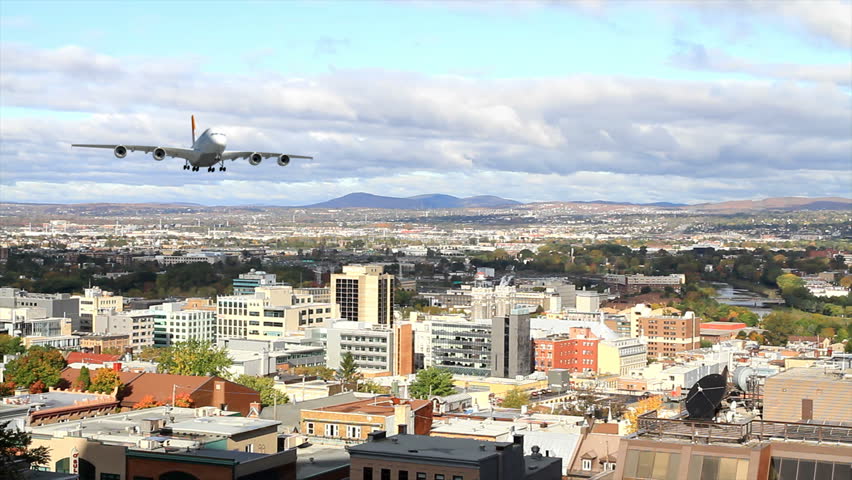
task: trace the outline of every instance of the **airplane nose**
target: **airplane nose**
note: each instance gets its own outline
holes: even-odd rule
[[[226,139],[224,135],[217,135],[213,137],[214,144],[215,143],[220,146],[225,146],[226,144]]]

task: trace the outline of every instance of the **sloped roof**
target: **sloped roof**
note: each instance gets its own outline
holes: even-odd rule
[[[131,406],[147,395],[151,395],[158,401],[170,401],[175,384],[177,394],[193,393],[211,380],[219,378],[212,376],[196,376],[148,373],[124,372],[118,372],[121,383],[125,386],[124,391],[125,395],[121,402],[123,406]],[[61,373],[61,377],[73,384],[79,375],[80,369],[66,367]],[[91,376],[94,378],[94,371]]]
[[[105,362],[117,362],[122,357],[119,355],[99,354],[78,352],[74,351],[69,353],[66,359],[67,363],[71,364],[74,363],[101,364]]]

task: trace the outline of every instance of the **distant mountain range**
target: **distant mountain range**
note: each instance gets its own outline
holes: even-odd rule
[[[367,193],[359,192],[350,194],[324,202],[305,206],[304,208],[340,209],[347,208],[403,209],[409,210],[420,209],[486,208],[502,207],[521,204],[521,202],[488,195],[463,198],[442,194],[429,194],[403,198],[375,195]]]
[[[157,211],[162,212],[213,211],[225,208],[230,210],[261,211],[268,209],[309,208],[324,209],[337,209],[360,208],[410,210],[439,209],[521,207],[535,209],[561,206],[582,205],[597,211],[608,211],[623,210],[632,207],[653,207],[671,210],[695,211],[724,214],[743,212],[811,210],[852,210],[852,199],[840,197],[807,198],[803,197],[779,197],[760,200],[744,200],[690,205],[666,202],[644,203],[619,202],[598,200],[592,201],[569,201],[539,202],[524,204],[520,202],[495,196],[485,195],[462,198],[443,194],[431,194],[400,198],[359,192],[353,193],[324,202],[298,207],[267,205],[210,206],[184,202],[114,203],[47,204],[30,203],[0,202],[5,214],[21,214],[21,208],[33,213],[77,213],[118,215],[131,211]]]

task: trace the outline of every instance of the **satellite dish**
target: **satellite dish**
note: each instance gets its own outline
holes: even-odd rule
[[[722,401],[727,393],[727,367],[722,374],[711,374],[702,378],[692,386],[686,398],[686,407],[689,419],[710,420],[714,418]]]

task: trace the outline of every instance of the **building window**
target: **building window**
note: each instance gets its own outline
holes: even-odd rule
[[[346,429],[346,433],[348,438],[360,438],[361,436],[361,427],[359,426],[347,426]]]
[[[463,477],[464,476],[458,475],[454,475],[453,478],[453,480],[464,480]]]
[[[398,473],[398,480],[409,480],[408,470],[400,470]]]
[[[380,472],[380,480],[391,480],[391,471],[390,469],[382,468]]]
[[[586,471],[590,471],[592,468],[592,460],[590,459],[582,459],[582,470]]]
[[[100,480],[120,480],[120,474],[108,473],[101,473],[100,476]]]
[[[312,422],[307,422],[306,425],[306,434],[311,435],[315,434],[314,433],[314,423]]]
[[[363,470],[363,480],[373,480],[373,468],[371,467],[364,467]]]
[[[445,476],[442,474],[435,474],[434,476],[434,480],[445,480]]]
[[[249,453],[253,453],[254,451],[254,446],[253,444],[249,444],[244,447],[245,452]]]
[[[613,462],[604,462],[603,467],[604,471],[614,471],[615,469],[616,464]]]
[[[339,425],[333,424],[329,424],[325,425],[325,436],[330,437],[335,437],[339,436]]]
[[[426,480],[427,478],[426,473],[422,472],[418,472],[416,475],[416,480]]]

